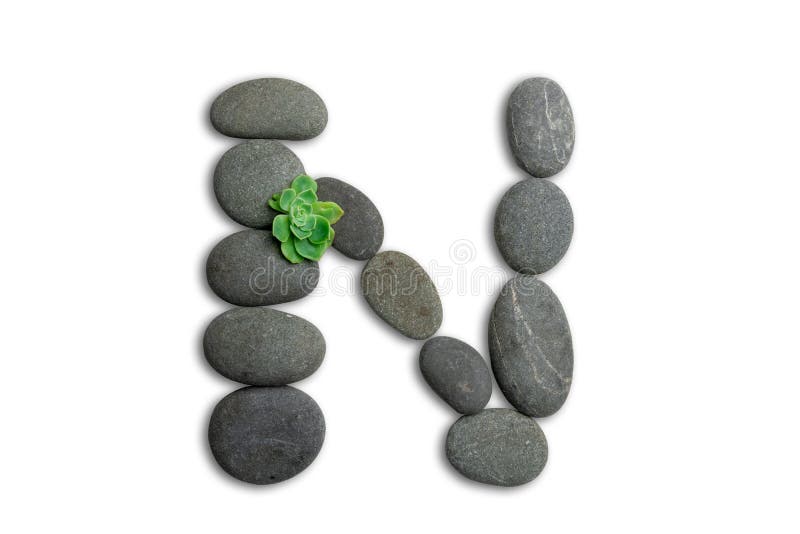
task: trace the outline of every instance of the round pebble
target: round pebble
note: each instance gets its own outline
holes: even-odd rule
[[[573,370],[573,350],[570,330],[565,313],[557,297],[547,285],[532,276],[519,275],[505,285],[495,304],[490,317],[489,330],[489,344],[491,364],[499,387],[511,404],[522,413],[535,417],[543,417],[555,413],[564,403],[571,387]]]
[[[542,178],[553,176],[562,170],[568,163],[573,150],[575,134],[572,110],[566,95],[557,83],[547,78],[530,78],[517,85],[510,96],[507,109],[507,130],[512,152],[519,165],[532,176]]]
[[[530,178],[513,185],[501,199],[495,214],[494,233],[498,249],[505,260],[514,270],[527,274],[540,274],[552,268],[564,255],[569,247],[573,232],[573,216],[570,204],[563,192],[552,181]]]
[[[229,394],[218,403],[211,416],[208,434],[209,444],[214,457],[221,467],[233,477],[246,482],[263,485],[284,481],[298,474],[311,464],[321,449],[325,435],[325,421],[319,406],[310,396],[294,388],[286,386],[277,388],[257,387],[246,387]]]
[[[277,78],[264,78],[242,82],[226,90],[217,97],[211,107],[211,123],[220,133],[234,137],[256,139],[270,139],[303,140],[315,137],[323,131],[327,123],[328,116],[326,106],[320,97],[308,87],[295,81]]]
[[[344,214],[334,227],[336,233],[332,246],[347,257],[358,260],[368,260],[376,254],[382,245],[384,234],[384,227],[381,215],[370,199],[359,190],[343,181],[333,178],[325,177],[317,180],[318,188],[317,194],[320,200],[336,202],[344,210]]]
[[[402,253],[393,251],[385,251],[377,254],[368,262],[362,272],[361,279],[362,292],[367,302],[379,317],[404,335],[413,339],[426,339],[434,334],[441,324],[443,315],[441,302],[437,291],[431,279],[420,265],[410,257]]]
[[[206,329],[203,342],[204,352],[209,364],[219,373],[229,379],[246,384],[261,386],[279,386],[299,381],[313,374],[322,363],[326,347],[323,335],[312,323],[299,317],[269,308],[256,307],[231,309],[217,316]]]
[[[289,187],[294,178],[304,173],[303,165],[296,155],[281,142],[268,140],[253,140],[236,145],[224,154],[217,165],[214,175],[214,192],[220,205],[227,215],[240,224],[254,228],[269,228],[277,213],[268,206],[268,200],[275,194]]]
[[[317,286],[319,279],[319,270],[317,262],[305,261],[299,264],[292,264],[282,255],[278,241],[268,231],[256,230],[244,230],[227,237],[215,246],[209,255],[206,265],[206,272],[209,285],[218,296],[229,303],[240,306],[264,306],[297,300],[309,294]]]
[[[499,486],[517,486],[529,482],[538,476],[546,464],[548,455],[548,446],[544,433],[534,420],[510,409],[488,409],[474,415],[463,416],[454,423],[448,433],[446,441],[446,455],[450,463],[465,477],[478,482]]]
[[[427,340],[420,351],[419,364],[423,377],[435,392],[456,411],[463,414],[477,413],[484,408],[490,399],[492,388],[492,381],[490,372],[483,357],[471,346],[455,338],[440,336]]]

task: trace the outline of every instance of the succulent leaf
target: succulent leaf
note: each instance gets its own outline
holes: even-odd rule
[[[330,224],[335,224],[340,219],[344,212],[340,206],[333,202],[321,201],[317,201],[312,204],[312,210],[314,214],[322,216],[328,220]]]
[[[305,260],[303,257],[299,255],[295,247],[294,240],[295,239],[291,238],[286,241],[281,243],[281,251],[285,258],[291,262],[296,264],[301,263]]]
[[[268,202],[268,206],[274,210],[281,212],[285,210],[282,210],[279,203],[279,199],[274,197],[269,199]]]
[[[297,194],[293,189],[285,189],[282,193],[280,199],[280,206],[283,212],[288,211],[294,200]]]
[[[311,234],[308,238],[308,240],[315,244],[319,244],[327,242],[329,238],[332,229],[328,220],[318,215],[311,215],[316,220],[316,224]]]
[[[325,251],[328,247],[325,243],[315,244],[306,239],[295,240],[295,247],[298,254],[310,260],[319,261]]]
[[[292,181],[291,187],[297,194],[301,193],[307,190],[311,190],[312,192],[316,193],[318,186],[314,179],[307,175],[299,175]]]
[[[312,214],[308,214],[305,224],[301,225],[302,230],[313,230],[317,225],[318,219],[322,219]]]
[[[312,234],[312,230],[305,230],[299,227],[292,223],[290,226],[291,233],[296,237],[301,240],[305,240]]]
[[[290,224],[289,217],[283,214],[275,217],[272,224],[272,230],[273,236],[279,240],[280,242],[284,242],[288,240],[290,236]]]

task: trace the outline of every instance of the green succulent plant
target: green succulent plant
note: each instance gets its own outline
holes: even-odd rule
[[[273,195],[267,204],[273,209],[281,213],[274,218],[272,225],[272,233],[281,243],[282,254],[292,263],[300,263],[306,259],[318,262],[327,248],[332,244],[335,234],[332,225],[340,219],[344,212],[340,206],[333,202],[319,201],[316,194],[318,186],[314,179],[306,175],[299,175],[292,182],[291,187]]]

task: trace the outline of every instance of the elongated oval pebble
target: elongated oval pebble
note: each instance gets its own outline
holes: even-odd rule
[[[429,339],[422,347],[419,357],[419,363],[422,374],[426,381],[437,394],[455,410],[463,414],[477,413],[484,408],[490,399],[492,388],[491,374],[483,357],[471,346],[455,338],[440,336]]]
[[[358,260],[368,260],[376,254],[382,245],[384,234],[384,227],[381,215],[373,203],[364,193],[347,183],[334,178],[324,177],[317,180],[318,188],[317,195],[321,201],[332,201],[338,204],[344,211],[343,216],[334,224],[335,236],[332,246],[347,257]]]

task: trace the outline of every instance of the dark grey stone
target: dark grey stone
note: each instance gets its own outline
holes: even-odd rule
[[[501,199],[495,215],[494,232],[499,251],[505,260],[513,269],[526,274],[538,274],[548,270],[558,263],[569,247],[573,232],[573,216],[570,204],[563,192],[554,184],[547,180],[529,178],[512,186]]]
[[[547,78],[530,78],[517,85],[509,98],[507,112],[507,129],[512,152],[519,165],[530,174],[539,178],[550,177],[561,171],[568,163],[573,150],[575,134],[572,110],[566,95],[557,83]]]
[[[421,349],[419,363],[423,377],[435,392],[454,409],[463,414],[477,413],[484,408],[490,399],[492,388],[491,375],[484,359],[473,347],[455,338],[440,336],[428,340]]]
[[[318,188],[317,195],[320,200],[336,202],[344,211],[344,215],[333,227],[336,233],[332,246],[348,257],[357,260],[367,260],[374,256],[380,248],[384,238],[384,228],[382,218],[376,207],[367,196],[354,187],[338,179],[325,177],[317,180]]]
[[[454,423],[448,433],[446,441],[446,455],[451,464],[465,477],[478,482],[500,486],[517,486],[529,482],[538,476],[545,466],[548,455],[548,447],[545,435],[535,420],[510,409],[488,409],[474,415],[463,416]]]
[[[305,261],[299,264],[291,264],[281,253],[279,243],[269,231],[255,230],[244,230],[227,237],[218,243],[209,255],[206,266],[206,272],[209,285],[218,296],[229,303],[240,306],[260,306],[276,304],[296,300],[309,294],[319,282],[319,270],[317,262]]]
[[[254,484],[271,484],[286,480],[298,474],[311,464],[321,449],[325,435],[325,424],[324,417],[317,403],[307,394],[291,387],[248,387],[237,390],[223,398],[214,409],[210,421],[208,435],[211,450],[216,460],[225,471],[237,479]]]
[[[265,78],[246,81],[233,86],[223,92],[216,98],[211,107],[211,121],[215,129],[228,136],[243,138],[303,140],[315,137],[323,131],[327,123],[327,109],[321,98],[309,88],[295,81],[277,78]]]
[[[431,279],[420,265],[410,257],[400,252],[386,251],[377,254],[368,262],[362,272],[361,279],[362,292],[367,302],[380,318],[406,336],[415,339],[426,339],[434,334],[441,324],[443,315],[441,302],[437,291]]]
[[[543,417],[555,413],[565,402],[571,386],[573,370],[573,350],[570,330],[565,313],[557,297],[547,285],[532,276],[519,275],[505,285],[492,310],[489,326],[489,345],[491,362],[495,377],[501,390],[512,405],[524,414],[535,417]]]
[[[222,313],[211,322],[204,335],[204,353],[211,366],[222,375],[232,380],[246,384],[260,386],[279,386],[299,381],[313,374],[322,363],[326,348],[325,341],[320,331],[309,321],[287,313],[267,308],[235,308]]]
[[[288,188],[295,177],[304,173],[303,165],[294,153],[280,142],[268,140],[253,140],[236,145],[224,154],[217,165],[214,175],[214,191],[220,205],[231,218],[240,224],[254,228],[269,228],[277,213],[266,204],[272,195]]]

